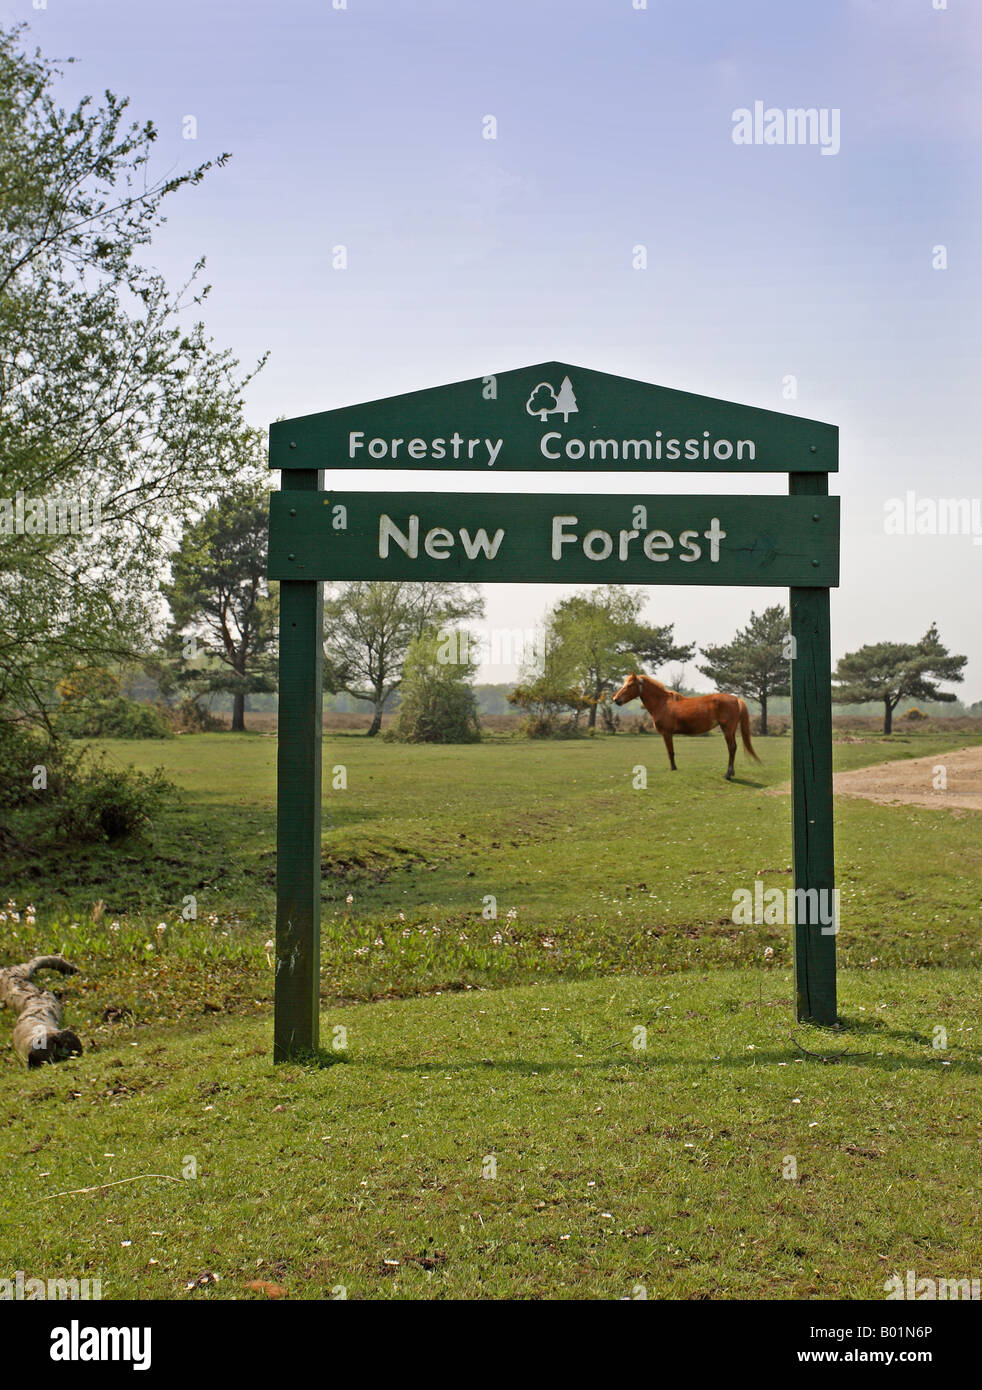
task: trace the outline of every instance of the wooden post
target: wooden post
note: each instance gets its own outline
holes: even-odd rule
[[[792,821],[794,889],[818,890],[818,901],[828,917],[833,916],[834,860],[832,766],[830,610],[829,588],[790,588],[790,614],[793,654],[791,665],[792,737]],[[821,921],[822,913],[808,913],[819,920],[799,921],[804,913],[798,908],[794,929],[794,963],[796,1020],[830,1026],[837,1021],[835,921],[832,926]],[[825,473],[789,474],[789,490],[792,495],[828,495],[828,479]]]
[[[277,777],[277,838],[274,1039],[274,1061],[282,1061],[319,1046],[322,687],[323,645],[323,582],[314,579],[281,581]],[[282,491],[319,491],[323,486],[323,473],[313,469],[282,470]]]

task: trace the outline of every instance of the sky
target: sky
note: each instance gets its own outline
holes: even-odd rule
[[[981,535],[887,534],[891,499],[935,500],[979,497],[980,209],[982,17],[972,0],[460,0],[26,0],[0,1],[3,23],[22,22],[49,59],[75,58],[59,85],[64,103],[109,89],[130,96],[132,117],[157,125],[153,171],[164,175],[229,150],[232,161],[171,200],[168,221],[145,258],[176,285],[206,256],[207,328],[246,365],[268,350],[270,362],[247,390],[247,416],[256,424],[554,360],[839,425],[840,469],[830,485],[842,498],[842,584],[832,595],[832,658],[869,642],[917,640],[935,620],[947,647],[970,658],[960,697],[982,699]],[[754,610],[787,599],[782,590],[650,586],[646,617],[699,644],[726,642]],[[326,465],[331,488],[635,493],[640,480],[586,473],[515,475],[344,472]],[[828,120],[822,143],[735,143],[735,111],[816,107]],[[525,628],[567,589],[550,586],[487,585],[488,625]],[[644,479],[645,492],[785,492],[785,477],[654,474]],[[507,681],[513,665],[484,667],[481,679]],[[708,687],[690,662],[687,683]]]

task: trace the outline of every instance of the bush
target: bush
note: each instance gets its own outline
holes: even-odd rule
[[[930,717],[917,707],[912,707],[903,717],[908,720],[915,721],[926,719]]]
[[[162,706],[161,713],[176,734],[187,734],[224,731],[227,727],[223,721],[198,704],[197,699],[188,697],[174,707]]]
[[[14,812],[17,818],[7,826],[0,824],[0,843],[29,842],[31,838],[73,839],[83,841],[102,839],[115,840],[146,827],[152,814],[173,789],[159,770],[148,776],[128,769],[108,769],[101,764],[87,764],[87,754],[51,737],[45,730],[0,719],[0,814]]]
[[[14,722],[0,718],[0,809],[15,809],[38,802],[42,798],[59,797],[76,774],[82,755],[53,740],[50,734],[37,727]]]
[[[439,661],[439,641],[434,635],[424,635],[411,643],[405,662],[399,709],[393,734],[400,742],[467,743],[479,741],[481,736],[476,697],[472,684],[474,666]]]
[[[509,703],[527,711],[528,717],[521,728],[528,737],[572,737],[580,734],[579,723],[582,714],[588,710],[593,702],[579,687],[566,687],[547,674],[542,674],[535,681],[516,687],[508,696]]]
[[[174,737],[174,729],[157,707],[118,695],[106,698],[65,700],[57,712],[54,722],[59,734],[74,738],[90,738],[101,737],[142,739]]]
[[[772,737],[783,736],[789,734],[791,726],[790,717],[774,716],[768,717],[768,731],[767,736]],[[762,736],[761,719],[760,715],[751,715],[751,731],[753,736],[758,737]]]
[[[99,764],[80,774],[66,789],[60,800],[55,821],[59,833],[77,842],[105,839],[112,841],[142,830],[150,823],[151,814],[162,805],[172,788],[159,769],[150,774],[136,772],[131,769],[111,769]]]

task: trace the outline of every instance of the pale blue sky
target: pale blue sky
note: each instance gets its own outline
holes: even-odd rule
[[[204,253],[208,257],[210,332],[247,362],[269,347],[272,361],[248,394],[254,423],[554,359],[833,422],[841,427],[842,587],[833,597],[834,655],[868,641],[916,639],[937,618],[944,641],[971,658],[962,695],[982,698],[982,629],[977,612],[982,550],[967,537],[886,537],[883,503],[912,487],[921,497],[980,495],[978,402],[982,22],[968,0],[937,10],[931,0],[652,0],[641,10],[629,0],[356,0],[260,4],[250,0],[47,0],[0,3],[5,22],[23,19],[47,55],[81,60],[65,72],[65,100],[109,87],[132,98],[132,115],[158,125],[156,167],[161,173],[230,149],[231,164],[176,200],[151,259],[175,282]],[[651,588],[649,614],[686,640],[719,641],[781,591]],[[735,108],[765,106],[838,108],[842,149],[830,158],[814,146],[735,146],[731,137]],[[522,626],[559,591],[488,587],[490,620]],[[538,474],[536,490],[629,490],[621,480]],[[726,491],[718,479],[655,475],[650,491]],[[460,486],[516,490],[516,478],[461,475]],[[744,478],[732,490],[783,491],[782,480]],[[336,472],[333,485],[366,487],[366,476]],[[349,269],[332,270],[331,247],[346,245]],[[648,270],[632,270],[632,246],[647,246]],[[947,246],[948,270],[932,269],[932,247]],[[785,376],[798,377],[798,400],[781,398]],[[438,491],[450,487],[446,475],[411,480]],[[186,115],[197,118],[197,141],[181,138]],[[497,118],[498,139],[481,138],[486,115]]]

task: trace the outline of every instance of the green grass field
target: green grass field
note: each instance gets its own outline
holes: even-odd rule
[[[58,986],[87,1053],[56,1068],[22,1073],[7,1046],[11,1019],[0,1015],[6,1115],[0,1264],[46,1276],[101,1276],[106,1297],[250,1297],[256,1279],[305,1297],[511,1297],[705,1297],[877,1297],[891,1272],[957,1277],[979,1273],[979,896],[982,844],[979,814],[837,801],[841,1034],[793,1025],[788,928],[734,925],[733,890],[790,886],[789,798],[762,793],[789,780],[789,740],[760,740],[761,767],[737,758],[738,781],[726,784],[721,738],[685,740],[672,776],[660,740],[638,735],[544,744],[498,739],[468,748],[409,747],[341,735],[324,740],[323,1054],[318,1065],[271,1067],[271,1035],[275,739],[224,734],[104,746],[108,759],[163,769],[180,790],[143,842],[41,851],[24,845],[9,867],[3,961],[61,948],[83,971]],[[836,768],[945,752],[972,738],[931,733],[836,746]],[[149,1173],[163,1175],[68,1198],[50,1195]],[[647,767],[647,789],[633,787],[638,765]],[[197,919],[180,916],[193,895]]]

